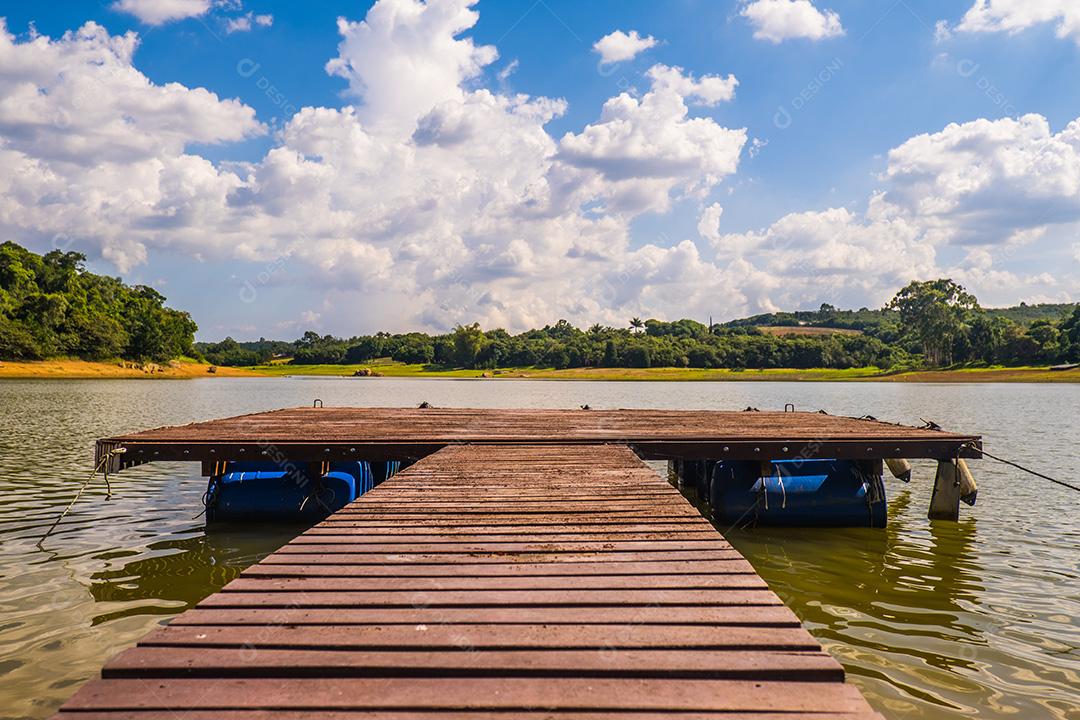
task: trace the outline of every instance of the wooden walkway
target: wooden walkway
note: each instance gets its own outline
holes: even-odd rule
[[[100,679],[84,685],[56,716],[68,720],[172,718],[179,720],[292,720],[302,718],[366,720],[524,720],[767,719],[876,717],[833,659],[827,655],[745,561],[686,501],[624,445],[465,445],[451,446],[432,454],[286,545],[224,588],[107,664]]]

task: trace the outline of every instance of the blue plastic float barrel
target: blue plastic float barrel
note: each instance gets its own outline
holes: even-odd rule
[[[227,468],[229,472],[211,478],[204,501],[207,509],[207,522],[280,522],[311,523],[318,522],[370,490],[377,484],[370,464],[366,462],[335,462],[329,464],[329,471],[317,478],[309,478],[296,468],[284,468],[273,462],[230,463]],[[384,463],[383,474],[394,467],[392,463]]]
[[[401,461],[374,461],[369,463],[373,480],[373,485],[377,486],[400,471]]]
[[[854,461],[831,459],[795,459],[768,463],[729,461],[719,462],[714,466],[709,496],[714,517],[724,523],[744,525],[823,527],[885,527],[887,519],[885,490],[881,475],[866,473],[865,467]]]

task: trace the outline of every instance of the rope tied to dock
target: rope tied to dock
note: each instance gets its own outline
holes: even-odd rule
[[[1014,462],[995,456],[984,450],[979,450],[979,448],[972,443],[968,443],[963,446],[974,450],[978,450],[986,457],[1021,470],[1035,476],[1075,491],[1080,492],[1080,487],[1054,478],[1038,472]]]
[[[37,545],[40,549],[45,540],[53,533],[56,528],[77,502],[97,474],[102,471],[106,487],[106,499],[111,498],[111,485],[108,478],[108,463],[115,456],[126,452],[126,448],[118,447],[110,450],[103,455],[100,461],[80,487],[76,494],[67,506],[59,515],[44,535],[38,540]]]

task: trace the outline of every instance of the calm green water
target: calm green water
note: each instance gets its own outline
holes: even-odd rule
[[[89,473],[94,438],[132,430],[309,403],[317,396],[330,405],[414,405],[424,400],[443,406],[735,408],[782,408],[788,401],[807,409],[917,423],[920,417],[985,436],[988,450],[1075,482],[1080,465],[1080,386],[727,383],[622,383],[376,379],[215,379],[180,381],[0,381],[0,662],[0,717],[46,717],[112,655],[218,588],[292,536],[289,530],[206,535],[197,515],[205,482],[194,465],[162,464],[130,469],[114,477],[111,501],[96,484],[41,549],[34,544]],[[961,523],[931,523],[925,519],[934,468],[919,464],[911,486],[888,480],[890,523],[888,530],[761,530],[732,533],[731,539],[847,669],[873,705],[888,718],[1080,718],[1080,495],[985,460],[973,465],[981,487],[978,507],[964,510]]]

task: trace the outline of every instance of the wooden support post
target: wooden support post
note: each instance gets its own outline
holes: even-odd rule
[[[699,498],[700,476],[703,471],[704,462],[697,460],[685,460],[680,463],[680,470],[678,488],[681,493],[694,504]]]
[[[669,460],[668,467],[669,482],[675,487],[692,503],[704,502],[708,500],[712,469],[715,463],[710,461],[677,459],[678,460]]]
[[[959,519],[959,506],[961,493],[959,471],[955,459],[945,461],[939,461],[928,516],[930,520],[950,520],[955,521]]]

